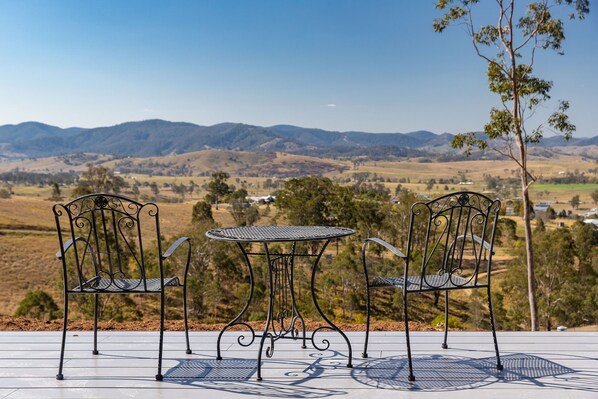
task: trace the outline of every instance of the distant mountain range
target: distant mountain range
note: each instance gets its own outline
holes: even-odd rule
[[[406,133],[392,133],[340,132],[284,125],[264,127],[235,123],[223,123],[211,126],[202,126],[190,123],[159,120],[135,121],[112,126],[87,129],[81,128],[69,128],[65,129],[36,122],[0,126],[0,155],[11,158],[22,157],[41,157],[83,152],[142,157],[177,154],[206,149],[237,149],[247,151],[280,151],[300,154],[323,155],[365,155],[374,153],[401,156],[412,156],[431,150],[435,152],[447,149],[454,135],[448,133],[438,134],[427,131],[418,131]],[[598,136],[591,138],[574,138],[566,143],[560,136],[543,139],[541,146],[548,147],[598,145]]]

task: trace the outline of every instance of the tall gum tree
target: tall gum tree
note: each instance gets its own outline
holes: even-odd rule
[[[477,55],[487,63],[487,73],[490,91],[500,97],[501,106],[491,108],[489,121],[484,127],[484,136],[474,132],[456,134],[452,144],[456,148],[465,148],[467,155],[475,148],[482,150],[490,149],[511,160],[517,164],[521,182],[521,193],[523,198],[528,292],[530,311],[530,325],[532,332],[538,329],[538,321],[531,221],[531,208],[529,191],[536,178],[528,166],[528,145],[540,141],[547,128],[568,140],[575,130],[566,113],[569,107],[568,101],[560,101],[557,110],[549,116],[545,122],[531,127],[530,119],[542,104],[550,100],[550,93],[553,83],[533,75],[537,50],[552,50],[562,55],[561,47],[564,40],[564,22],[554,15],[558,7],[570,7],[569,17],[583,19],[589,11],[589,0],[544,0],[532,2],[521,2],[514,0],[495,0],[496,12],[494,22],[479,26],[474,14],[480,0],[437,0],[436,7],[444,12],[443,16],[434,20],[434,30],[441,33],[449,26],[463,26],[467,32]]]

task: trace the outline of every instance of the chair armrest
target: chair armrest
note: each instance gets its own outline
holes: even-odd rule
[[[492,248],[491,244],[484,240],[480,237],[476,235],[466,234],[465,235],[461,235],[457,237],[455,241],[462,239],[470,238],[474,241],[483,246],[486,250],[491,251],[492,255],[494,255],[496,251]]]
[[[66,253],[74,243],[74,242],[78,241],[82,241],[86,242],[86,245],[89,245],[86,240],[82,237],[79,237],[74,240],[73,239],[69,239],[63,246],[62,251],[59,249],[56,254],[56,256],[59,260],[62,259],[62,253]]]
[[[170,246],[162,256],[162,259],[167,259],[182,243],[191,241],[189,237],[181,237]]]
[[[364,245],[368,243],[368,242],[372,242],[378,244],[391,251],[392,253],[401,258],[406,258],[406,255],[401,252],[401,251],[389,243],[379,238],[367,238],[365,241]]]
[[[60,249],[57,251],[56,256],[58,259],[62,259],[62,253],[66,253],[73,243],[73,239],[69,239],[63,246],[62,250]]]

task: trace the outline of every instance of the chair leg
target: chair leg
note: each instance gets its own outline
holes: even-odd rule
[[[492,303],[491,298],[490,287],[488,286],[487,292],[490,317],[492,331],[495,349],[496,353],[497,365],[496,367],[498,371],[503,370],[503,366],[501,363],[500,357],[497,340],[495,328],[495,323],[493,314]]]
[[[164,331],[164,316],[165,308],[164,303],[165,299],[164,290],[163,288],[160,294],[161,303],[160,304],[160,321],[159,344],[158,368],[158,371],[155,377],[157,381],[163,381],[163,376],[161,372],[162,364],[163,341]]]
[[[409,373],[408,379],[413,382],[415,379],[413,372],[411,352],[410,345],[409,331],[408,322],[408,309],[407,294],[404,292],[403,299],[404,318],[405,326],[406,340],[408,357]]]
[[[92,353],[94,355],[98,355],[99,353],[97,347],[97,327],[98,323],[99,303],[99,296],[98,294],[94,294],[94,326],[93,324],[94,332],[94,345]]]
[[[369,338],[370,322],[370,289],[366,281],[366,325],[365,336],[364,349],[362,355],[363,358],[367,358],[368,356],[367,350]]]
[[[56,376],[56,380],[64,380],[63,371],[63,366],[64,356],[66,337],[68,317],[68,294],[65,293],[64,298],[64,309],[63,330],[62,337],[61,350],[59,366],[58,374]]]
[[[192,352],[190,346],[189,335],[188,320],[187,299],[187,288],[185,283],[183,286],[183,296],[184,318],[184,326],[185,330],[186,346],[186,354],[191,354]]]
[[[447,349],[448,347],[447,343],[448,327],[449,320],[448,305],[449,294],[447,289],[447,291],[445,291],[445,313],[444,334],[444,340],[442,346],[443,349]]]

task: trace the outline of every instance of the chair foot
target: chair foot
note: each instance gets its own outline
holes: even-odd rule
[[[99,351],[97,350],[93,350],[92,353],[94,355],[99,355]]]
[[[186,354],[192,354],[192,350],[191,349],[187,349],[186,352]]]
[[[155,377],[156,381],[163,381],[163,375],[161,374],[157,374]]]
[[[415,380],[415,379],[414,375],[409,375],[408,379],[410,382],[414,382]]]
[[[217,356],[216,359],[217,360],[222,360],[222,357],[221,356]]]
[[[307,349],[307,346],[306,345],[302,345],[301,348],[303,349]]]
[[[503,365],[501,364],[497,364],[496,368],[498,371],[502,371],[503,369]]]
[[[262,381],[262,377],[257,377],[256,380],[257,381],[259,382]]]
[[[353,367],[352,363],[348,363],[346,367],[349,368],[353,368]]]
[[[442,349],[448,349],[448,345],[445,343],[444,343],[440,346],[442,346]]]
[[[362,358],[368,358],[368,353],[367,352],[363,352],[362,354]]]
[[[63,374],[57,374],[56,377],[57,380],[63,380],[64,378]]]

